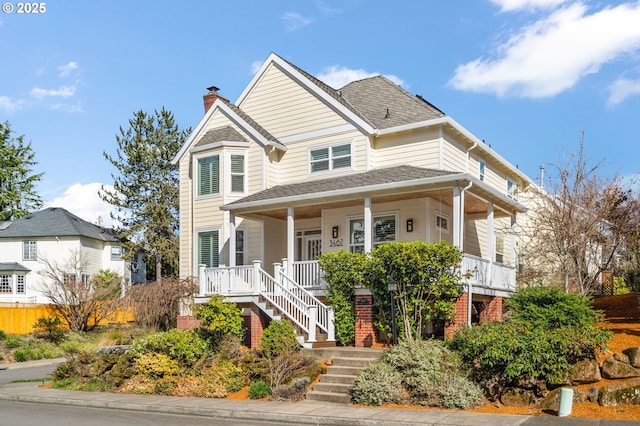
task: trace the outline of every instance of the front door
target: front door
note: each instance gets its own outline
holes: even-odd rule
[[[304,245],[306,249],[303,254],[304,260],[316,260],[318,256],[322,254],[322,240],[320,236],[308,236],[304,238]]]

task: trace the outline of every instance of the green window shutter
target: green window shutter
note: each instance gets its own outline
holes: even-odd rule
[[[198,233],[198,264],[204,264],[208,267],[215,267],[219,266],[219,231],[208,231]]]
[[[219,193],[220,170],[219,155],[198,159],[198,196],[215,194]]]

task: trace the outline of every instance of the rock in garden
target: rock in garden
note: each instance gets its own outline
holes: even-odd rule
[[[511,388],[502,393],[500,400],[503,405],[508,406],[514,406],[525,407],[534,406],[536,403],[536,399],[534,393],[530,391],[518,388]]]
[[[640,347],[631,347],[624,350],[623,353],[629,357],[629,361],[632,366],[638,368],[640,368]]]
[[[560,399],[561,387],[548,393],[539,406],[542,410],[558,412],[560,404]],[[573,403],[577,404],[585,402],[587,398],[584,392],[574,388],[573,397]]]
[[[632,380],[628,380],[621,384],[609,385],[601,388],[599,392],[598,403],[603,406],[615,406],[619,404],[637,405],[640,404],[640,379],[634,379]]]
[[[604,378],[611,379],[616,379],[631,378],[640,376],[640,372],[633,367],[629,364],[614,359],[614,357],[610,357],[604,361],[602,366],[601,373]]]
[[[602,379],[599,366],[596,360],[589,360],[585,359],[580,361],[573,365],[570,371],[571,382],[575,384],[579,384],[594,383],[599,381]]]

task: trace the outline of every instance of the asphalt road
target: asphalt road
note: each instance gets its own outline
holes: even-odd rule
[[[199,426],[204,425],[227,426],[277,426],[291,423],[282,423],[247,421],[240,421],[232,419],[217,419],[208,417],[139,412],[126,410],[93,408],[34,403],[5,401],[0,400],[0,426],[31,426],[35,425],[62,426],[78,425],[87,426],[144,426],[148,425],[161,426]]]
[[[0,385],[10,383],[17,380],[30,380],[35,379],[48,378],[56,367],[56,365],[50,365],[22,368],[16,368],[8,367],[5,365],[0,364]]]

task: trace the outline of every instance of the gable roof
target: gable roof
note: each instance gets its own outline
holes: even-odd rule
[[[369,78],[352,82],[342,88],[338,91],[379,130],[413,123],[426,121],[447,116],[442,111],[420,97],[412,95],[383,76],[379,75]]]
[[[30,269],[16,262],[6,262],[4,263],[0,263],[0,272],[28,272],[31,270]]]
[[[114,230],[95,225],[76,216],[62,208],[56,207],[52,207],[33,213],[15,220],[5,229],[0,231],[0,238],[18,238],[59,237],[63,236],[84,237],[102,241],[115,242],[121,241],[120,240]]]
[[[247,142],[246,138],[243,136],[232,127],[230,126],[226,126],[214,129],[207,131],[204,135],[193,147],[198,147],[224,141],[232,141]]]

